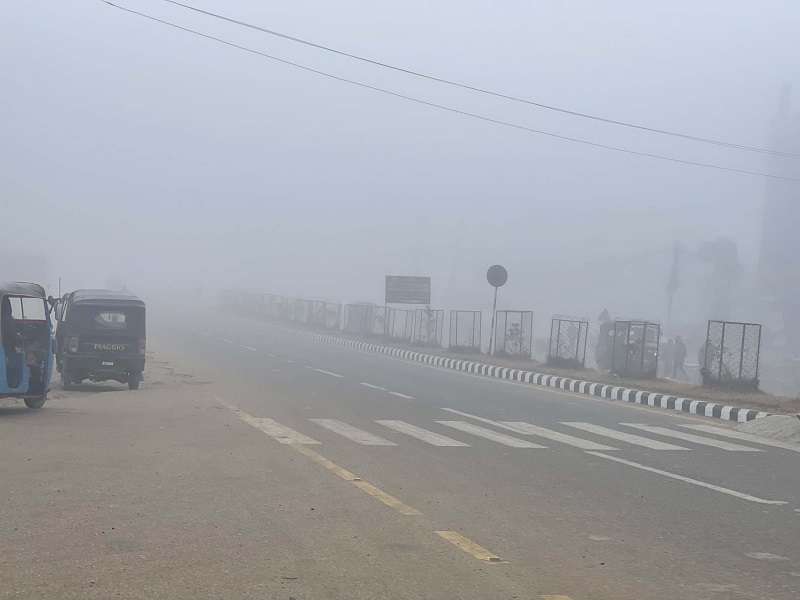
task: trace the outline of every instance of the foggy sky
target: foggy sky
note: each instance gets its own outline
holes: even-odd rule
[[[25,248],[47,254],[50,286],[61,275],[67,288],[104,285],[111,277],[144,291],[237,285],[290,294],[380,302],[384,274],[432,274],[435,303],[469,308],[489,299],[482,275],[489,264],[504,263],[511,274],[503,301],[515,307],[592,316],[609,304],[615,312],[660,318],[672,243],[679,239],[690,246],[724,235],[737,239],[745,268],[756,264],[765,180],[597,150],[474,121],[301,72],[121,12],[95,0],[7,2],[2,13],[0,144],[0,250]],[[766,145],[782,84],[794,83],[797,112],[800,78],[797,57],[800,5],[792,1],[568,2],[286,2],[190,0],[195,5],[377,59],[576,110],[750,145]],[[483,97],[368,66],[183,11],[154,0],[118,0],[123,4],[304,64],[441,103],[538,128],[638,150],[756,170],[768,168],[764,157],[630,131]]]

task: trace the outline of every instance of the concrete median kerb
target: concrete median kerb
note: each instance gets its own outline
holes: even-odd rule
[[[347,347],[361,351],[383,354],[436,367],[499,379],[554,388],[565,391],[612,400],[616,400],[695,415],[742,423],[766,416],[770,413],[753,409],[641,390],[541,373],[480,362],[425,353],[334,335],[312,333],[315,342]]]

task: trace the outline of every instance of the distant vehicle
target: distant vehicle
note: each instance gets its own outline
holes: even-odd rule
[[[37,284],[20,282],[0,283],[0,350],[0,397],[21,397],[29,408],[38,409],[45,404],[52,374],[54,343],[52,324],[50,318],[51,309],[46,298],[44,288]]]
[[[135,295],[125,292],[84,289],[66,294],[58,303],[55,310],[58,323],[56,335],[57,357],[56,363],[65,387],[78,384],[85,380],[98,381],[112,380],[127,384],[132,391],[139,388],[145,363],[146,336],[145,331],[145,303]]]

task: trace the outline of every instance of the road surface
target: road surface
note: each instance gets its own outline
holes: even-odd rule
[[[800,455],[792,450],[728,436],[732,426],[717,421],[442,370],[379,355],[312,343],[310,337],[260,322],[212,313],[159,314],[151,311],[149,369],[141,391],[87,385],[70,393],[56,389],[44,410],[36,412],[13,406],[0,409],[3,502],[0,509],[0,598],[54,598],[503,599],[792,599],[800,597]]]

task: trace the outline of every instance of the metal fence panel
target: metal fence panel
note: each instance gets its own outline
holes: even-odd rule
[[[438,309],[423,308],[415,310],[413,328],[412,343],[417,345],[441,347],[443,340],[444,310]]]
[[[471,352],[480,353],[482,345],[482,315],[481,311],[466,310],[450,310],[450,317],[448,342],[449,349],[456,352]]]
[[[505,310],[496,312],[494,353],[500,356],[504,356],[524,358],[530,358],[532,349],[533,323],[533,311],[526,311]]]
[[[412,309],[405,309],[388,307],[386,314],[386,324],[385,333],[390,339],[411,342],[414,332],[414,321],[415,311]]]
[[[618,375],[628,377],[654,378],[657,374],[659,345],[660,339],[660,324],[646,321],[618,321],[614,325],[614,330],[611,371]]]
[[[547,363],[556,366],[574,368],[583,368],[585,364],[586,350],[589,324],[587,320],[555,317],[551,321],[551,326],[548,350]]]
[[[347,304],[345,307],[345,314],[344,331],[348,333],[359,335],[368,335],[371,331],[373,305],[363,304]]]
[[[711,320],[708,322],[706,342],[703,351],[703,367],[701,371],[704,384],[754,388],[758,388],[758,377],[761,331],[761,324]]]
[[[337,303],[333,303],[319,300],[316,300],[311,302],[311,324],[315,327],[323,329],[336,330],[340,329],[341,305]]]

